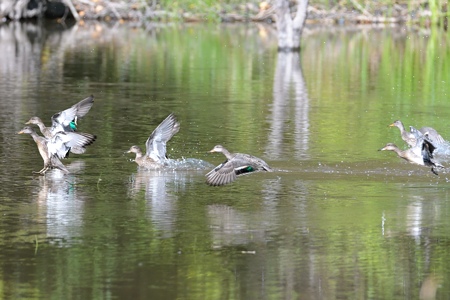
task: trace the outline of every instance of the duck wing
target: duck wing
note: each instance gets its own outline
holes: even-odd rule
[[[439,145],[440,144],[445,143],[445,139],[433,128],[429,127],[423,127],[419,130],[423,135],[427,134],[428,138],[431,142]]]
[[[437,169],[441,169],[445,167],[437,161],[436,160],[433,154],[436,149],[436,147],[433,142],[429,137],[427,132],[424,134],[419,138],[418,137],[418,142],[417,147],[420,147],[421,151],[421,155],[423,160],[423,164],[427,166],[432,166],[431,171],[436,175],[438,175]]]
[[[58,133],[56,132],[63,131],[72,132],[76,130],[76,119],[82,117],[88,113],[92,106],[94,102],[94,96],[92,95],[77,103],[71,107],[63,111],[57,113],[53,115],[51,119],[52,121],[52,125],[51,130],[53,134]]]
[[[211,185],[212,186],[219,186],[228,184],[236,180],[237,176],[233,163],[229,161],[231,160],[226,160],[226,161],[216,167],[205,175],[207,184]]]
[[[206,182],[210,185],[216,186],[223,185],[230,183],[236,180],[237,176],[259,171],[265,171],[272,172],[272,169],[261,159],[257,157],[247,154],[236,153],[232,158],[219,165],[208,173],[206,176]]]
[[[74,147],[84,147],[91,144],[95,141],[96,137],[95,135],[84,133],[66,132],[60,131],[53,136],[47,143],[48,151],[51,156],[55,156],[62,159],[67,157],[69,151]]]
[[[180,128],[180,124],[177,120],[173,113],[166,117],[152,133],[149,137],[146,142],[146,155],[153,159],[153,160],[157,162],[163,162],[166,158],[166,143],[178,132]]]
[[[237,153],[233,159],[233,163],[237,172],[239,171],[238,175],[257,171],[265,171],[272,172],[272,170],[265,161],[257,157],[247,154],[245,154]]]

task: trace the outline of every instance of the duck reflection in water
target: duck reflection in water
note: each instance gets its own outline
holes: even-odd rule
[[[175,225],[177,214],[177,205],[178,195],[188,186],[195,181],[196,174],[192,172],[167,170],[138,170],[138,172],[131,175],[129,179],[128,192],[129,196],[134,199],[140,197],[140,192],[143,188],[146,202],[148,217],[158,230],[166,237],[172,236],[175,229]]]
[[[242,212],[230,206],[224,205],[217,204],[207,206],[207,213],[212,234],[213,248],[218,249],[225,247],[240,245],[247,245],[254,243],[264,244],[266,242],[268,229],[268,219],[262,217],[259,213],[255,214],[254,212]]]
[[[41,220],[40,223],[45,224],[45,232],[46,238],[56,242],[61,246],[65,246],[60,242],[69,243],[75,240],[82,235],[84,209],[84,205],[86,196],[83,192],[77,185],[77,176],[68,176],[56,169],[55,171],[39,177],[39,191],[37,195],[38,215]],[[82,170],[86,167],[84,161],[78,160],[66,165],[71,172],[77,172]]]

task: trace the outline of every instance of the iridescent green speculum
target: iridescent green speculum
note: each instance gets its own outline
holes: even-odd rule
[[[75,131],[77,130],[76,125],[77,124],[73,121],[69,123],[70,128]]]

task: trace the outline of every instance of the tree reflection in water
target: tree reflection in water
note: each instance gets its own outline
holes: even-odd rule
[[[293,131],[294,135],[288,140],[292,140],[294,149],[286,152],[294,154],[296,158],[304,158],[308,157],[307,151],[309,148],[309,103],[306,86],[301,67],[300,52],[285,52],[279,51],[278,55],[275,73],[274,77],[272,113],[269,117],[270,126],[267,149],[267,154],[273,159],[280,159],[285,153],[286,134]],[[293,124],[294,130],[289,129],[289,124]]]

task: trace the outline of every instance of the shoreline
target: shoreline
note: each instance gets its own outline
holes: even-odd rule
[[[132,0],[127,2],[112,0],[66,0],[67,6],[61,2],[50,2],[45,5],[37,6],[32,8],[22,7],[22,13],[18,13],[19,8],[10,6],[9,9],[16,9],[12,13],[7,7],[0,11],[0,24],[10,21],[45,18],[50,19],[55,19],[59,22],[63,23],[73,18],[77,22],[92,20],[102,21],[133,22],[174,22],[197,23],[207,22],[222,23],[245,23],[252,22],[275,23],[275,8],[267,2],[235,4],[224,4],[219,7],[187,10],[180,8],[169,10],[157,5],[151,5],[146,2]],[[428,7],[418,7],[412,8],[406,4],[381,5],[368,10],[360,5],[356,0],[351,0],[352,5],[336,5],[328,9],[318,4],[309,4],[306,24],[347,25],[370,24],[388,24],[413,25],[430,28],[432,24],[437,24],[447,28],[447,18],[450,14],[446,12],[437,12],[438,16],[434,17]],[[39,3],[38,0],[29,0]]]

